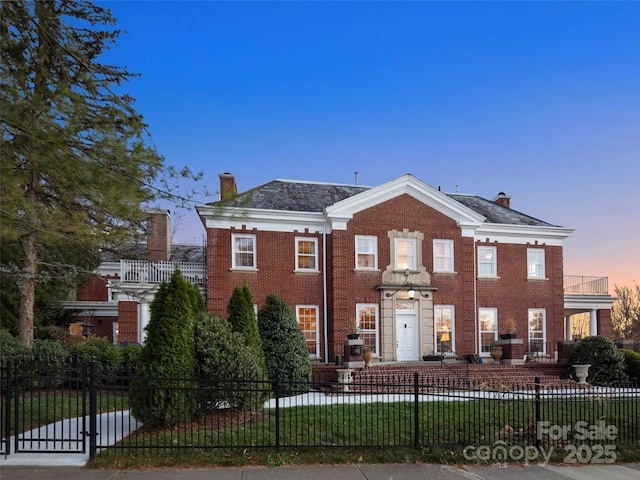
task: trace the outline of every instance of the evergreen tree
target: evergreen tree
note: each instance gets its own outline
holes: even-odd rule
[[[227,312],[229,316],[228,321],[233,331],[242,334],[246,345],[254,354],[258,360],[261,370],[266,373],[266,366],[263,349],[262,340],[259,333],[258,324],[254,309],[253,301],[250,289],[247,281],[245,281],[242,287],[236,287],[233,292],[227,308]]]
[[[0,2],[0,114],[2,138],[0,152],[0,214],[2,243],[13,241],[21,246],[20,258],[11,272],[18,291],[20,341],[31,346],[34,333],[34,306],[36,302],[36,283],[48,281],[41,270],[43,252],[48,246],[61,243],[83,255],[94,256],[99,249],[114,249],[144,235],[145,216],[144,207],[158,198],[168,197],[180,176],[191,176],[188,170],[178,172],[164,163],[149,141],[142,116],[134,110],[132,97],[120,93],[122,84],[133,76],[123,68],[99,63],[100,55],[115,43],[120,33],[113,28],[114,20],[109,10],[84,0],[14,0]]]
[[[190,420],[196,410],[196,399],[192,392],[196,385],[190,379],[194,374],[195,361],[194,350],[194,317],[201,312],[202,299],[196,297],[192,285],[185,280],[177,267],[169,282],[161,285],[150,307],[150,320],[146,328],[146,340],[140,356],[141,377],[145,379],[139,384],[146,389],[133,389],[130,393],[130,403],[133,414],[140,421],[154,425],[173,425]]]
[[[270,379],[274,379],[277,370],[282,392],[286,394],[293,394],[308,391],[308,383],[311,379],[311,366],[305,338],[298,324],[294,313],[290,306],[280,297],[272,294],[267,297],[265,304],[260,311],[258,317],[259,332],[263,342],[263,348],[269,376]]]

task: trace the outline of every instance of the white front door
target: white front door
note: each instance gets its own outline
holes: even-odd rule
[[[419,360],[419,338],[417,326],[417,315],[415,311],[401,310],[403,311],[396,311],[396,331],[397,353],[396,355],[397,361],[415,361]]]

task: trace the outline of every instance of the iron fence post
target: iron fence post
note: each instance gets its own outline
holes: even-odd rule
[[[5,385],[5,394],[4,405],[5,403],[4,419],[5,427],[4,438],[5,448],[4,446],[5,457],[11,453],[10,450],[11,441],[10,443],[11,427],[11,402],[11,362],[7,361],[3,367],[5,371],[6,384]]]
[[[276,430],[275,437],[276,435],[275,443],[275,447],[278,452],[280,448],[280,426],[279,403],[279,371],[276,367],[274,374],[274,393],[276,402],[275,411],[275,424]]]
[[[535,383],[535,446],[539,451],[540,445],[540,436],[538,430],[540,424],[541,418],[541,410],[540,391],[541,383],[539,377],[535,377],[534,381]]]
[[[96,371],[96,362],[94,358],[90,363],[89,380],[89,454],[89,458],[91,459],[95,458],[97,451],[97,406]]]
[[[419,438],[420,436],[419,423],[419,384],[418,386],[419,376],[417,370],[414,374],[414,447],[418,450],[420,446],[420,442]]]

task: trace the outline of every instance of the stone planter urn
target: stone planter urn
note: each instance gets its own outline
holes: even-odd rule
[[[581,385],[587,385],[586,379],[588,376],[588,372],[590,365],[591,364],[577,364],[572,366],[574,367],[576,374],[577,379],[578,377],[578,384]]]
[[[370,367],[372,367],[372,363],[374,355],[374,354],[373,350],[365,349],[363,353],[363,357],[365,364],[365,368]]]
[[[503,355],[503,350],[502,346],[492,346],[490,350],[490,354],[495,363],[499,363]]]

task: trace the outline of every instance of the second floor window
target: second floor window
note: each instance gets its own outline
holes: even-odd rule
[[[416,238],[395,238],[396,270],[416,270]]]
[[[296,237],[296,270],[307,270],[318,271],[318,258],[317,239],[313,238]]]
[[[527,260],[528,278],[545,278],[545,253],[544,249],[536,248],[531,248],[527,250]]]
[[[496,247],[478,246],[478,277],[497,277],[497,262]]]
[[[247,235],[237,234],[232,236],[232,246],[233,250],[232,257],[232,268],[256,268],[256,242],[255,235]]]
[[[377,237],[369,236],[356,236],[355,239],[356,263],[356,269],[377,269]]]
[[[433,240],[434,272],[454,272],[453,264],[454,266],[453,255],[453,240]]]

